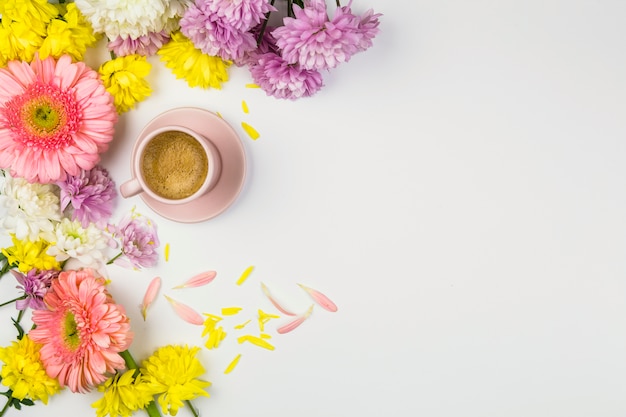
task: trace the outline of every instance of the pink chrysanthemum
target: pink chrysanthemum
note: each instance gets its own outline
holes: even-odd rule
[[[311,96],[321,89],[323,85],[323,80],[321,75],[318,71],[303,69],[297,64],[289,64],[278,55],[273,53],[266,53],[258,56],[256,64],[251,66],[250,71],[253,79],[266,93],[266,94],[277,98],[294,100],[303,97],[307,97]]]
[[[204,53],[211,56],[217,56],[225,60],[239,61],[243,59],[246,53],[250,52],[256,48],[256,42],[252,33],[240,30],[230,24],[211,9],[210,2],[204,1],[200,1],[189,7],[180,21],[181,32],[192,41],[195,47],[199,49]]]
[[[266,13],[277,10],[274,6],[270,4],[268,0],[197,0],[196,5],[204,5],[226,24],[240,31],[248,31],[254,26],[258,25],[265,17]]]
[[[277,45],[282,51],[283,58],[289,63],[299,63],[303,68],[320,70],[331,69],[343,62],[347,62],[356,51],[363,35],[359,31],[359,18],[350,12],[350,7],[336,7],[333,19],[329,20],[327,13],[325,0],[309,0],[304,3],[305,8],[293,7],[295,18],[287,17],[283,19],[285,25],[276,29],[273,33],[277,40]]]
[[[70,56],[64,55],[57,61],[51,57],[41,60],[36,56],[31,63],[16,61],[9,62],[6,68],[0,68],[0,168],[9,169],[12,175],[25,178],[30,182],[50,183],[65,178],[66,174],[78,175],[81,169],[90,170],[99,160],[99,154],[106,150],[113,136],[117,113],[113,104],[113,97],[105,90],[98,73],[81,62],[73,63]]]
[[[80,221],[82,226],[86,228],[90,223],[94,223],[99,226],[104,227],[112,213],[116,195],[115,183],[111,180],[108,170],[98,165],[88,171],[82,170],[80,174],[76,176],[69,176],[63,181],[56,183],[60,188],[60,207],[63,211],[67,209],[71,215],[71,219]]]
[[[38,326],[29,333],[32,340],[42,344],[40,355],[47,373],[51,377],[57,379],[62,386],[67,386],[72,392],[86,392],[107,379],[107,374],[126,367],[119,353],[127,349],[131,343],[133,335],[130,330],[130,323],[123,307],[116,304],[106,289],[104,279],[96,277],[90,269],[76,271],[63,271],[52,283],[50,290],[43,298],[49,310],[34,310],[32,320]]]
[[[10,270],[20,285],[16,286],[23,291],[26,298],[20,299],[16,301],[16,309],[23,310],[30,308],[36,310],[40,310],[47,309],[42,299],[48,291],[51,285],[53,279],[57,277],[60,271],[55,270],[48,270],[40,271],[36,269],[32,269],[25,275],[14,270]]]
[[[137,38],[129,37],[125,38],[118,36],[108,43],[108,49],[113,52],[116,56],[125,56],[135,54],[145,56],[152,56],[165,44],[169,41],[170,37],[166,31],[159,32],[151,32],[146,35],[142,35]]]
[[[121,251],[119,256],[115,258],[114,263],[120,266],[138,268],[155,266],[158,260],[158,250],[160,243],[158,236],[156,224],[150,219],[137,213],[133,210],[124,217],[117,226],[113,225],[109,226],[114,238],[119,239],[121,244]]]

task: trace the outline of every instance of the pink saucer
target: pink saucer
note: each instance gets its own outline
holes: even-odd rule
[[[148,132],[157,128],[169,125],[181,125],[196,131],[212,141],[219,151],[222,159],[222,172],[217,184],[207,193],[193,202],[183,204],[171,205],[157,201],[144,193],[139,194],[143,201],[153,210],[162,217],[175,221],[185,223],[192,223],[204,221],[213,218],[227,209],[235,200],[239,194],[244,184],[246,169],[246,162],[244,148],[237,134],[229,124],[214,113],[200,108],[185,107],[173,109],[159,115],[150,121],[140,133],[137,142]],[[136,144],[132,154],[136,154]]]

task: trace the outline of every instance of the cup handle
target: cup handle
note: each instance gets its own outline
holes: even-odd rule
[[[132,179],[127,181],[120,186],[120,193],[122,197],[127,198],[138,194],[143,191],[139,181],[135,178]]]

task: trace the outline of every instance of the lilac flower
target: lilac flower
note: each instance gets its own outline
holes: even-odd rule
[[[151,32],[145,35],[142,35],[137,38],[127,37],[126,39],[119,36],[115,38],[108,43],[108,49],[113,52],[116,56],[123,56],[135,54],[146,56],[152,56],[165,44],[169,41],[170,37],[167,31],[164,30],[160,32]]]
[[[279,55],[272,53],[266,53],[259,56],[256,64],[251,66],[250,71],[253,79],[267,94],[277,98],[294,100],[301,97],[308,97],[320,90],[323,85],[323,80],[321,74],[317,71],[304,69],[297,64],[289,64]]]
[[[109,226],[113,231],[113,236],[121,241],[121,253],[108,263],[114,263],[121,266],[134,268],[149,267],[155,266],[158,258],[156,250],[160,243],[158,237],[156,224],[146,217],[132,211],[124,217],[118,226]]]
[[[82,170],[80,174],[76,176],[68,176],[65,181],[58,183],[60,190],[60,203],[62,212],[68,208],[71,212],[71,219],[80,221],[83,227],[87,227],[90,223],[94,223],[99,226],[104,226],[111,215],[116,194],[115,185],[106,169],[100,166],[97,166],[88,171]]]
[[[17,300],[16,303],[16,308],[19,310],[24,310],[28,308],[36,310],[44,310],[47,308],[43,301],[43,297],[48,291],[51,285],[53,279],[57,277],[60,271],[52,270],[48,270],[40,271],[36,269],[32,269],[25,275],[14,270],[10,270],[20,285],[16,288],[23,290],[26,298]]]
[[[216,12],[212,11],[209,2],[199,1],[189,7],[180,21],[181,32],[191,40],[194,45],[204,53],[211,56],[217,56],[225,60],[241,61],[247,53],[251,51],[257,46],[254,37],[250,32],[238,30],[223,19]]]
[[[349,61],[352,55],[359,51],[363,42],[367,43],[366,35],[371,37],[372,33],[370,26],[373,22],[366,18],[362,29],[358,28],[361,22],[360,18],[352,14],[349,6],[336,8],[333,19],[329,20],[327,13],[325,0],[307,0],[304,8],[293,7],[295,18],[287,17],[283,19],[284,26],[277,28],[273,33],[277,40],[277,45],[282,51],[283,58],[289,63],[298,63],[305,69],[312,69],[321,70],[334,68],[340,63]]]
[[[206,6],[210,10],[226,24],[241,32],[249,31],[253,26],[258,25],[265,17],[265,13],[278,10],[267,0],[197,0],[196,4],[200,3]]]

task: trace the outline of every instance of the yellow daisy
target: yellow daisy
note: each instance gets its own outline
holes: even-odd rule
[[[157,349],[153,355],[143,362],[141,372],[149,381],[153,389],[158,395],[158,402],[164,412],[173,416],[177,414],[179,408],[183,406],[183,401],[192,400],[200,396],[210,396],[204,389],[212,383],[197,378],[206,372],[196,355],[201,348],[176,345],[168,345]]]
[[[0,375],[2,384],[11,389],[13,398],[21,400],[28,399],[35,401],[40,400],[45,404],[47,404],[49,397],[60,391],[59,383],[54,379],[48,376],[44,367],[40,360],[40,356],[39,351],[42,346],[34,342],[26,334],[21,340],[15,341],[9,346],[5,347],[0,347],[0,361],[4,362]]]
[[[120,114],[134,108],[136,103],[143,100],[150,95],[152,91],[148,83],[145,78],[149,74],[151,67],[145,56],[137,55],[129,55],[116,58],[106,62],[98,69],[106,89],[114,98],[115,107]]]
[[[20,272],[26,273],[32,269],[45,270],[60,270],[61,266],[54,256],[48,255],[47,251],[50,244],[42,240],[35,241],[21,240],[12,235],[13,247],[2,248],[1,252],[7,259],[9,265],[17,266]]]
[[[185,79],[190,87],[212,88],[221,89],[221,84],[229,80],[227,69],[233,63],[230,61],[225,61],[219,57],[211,56],[204,53],[200,50],[196,48],[192,42],[179,31],[171,33],[171,40],[157,52],[167,67],[170,68],[176,77]]]

